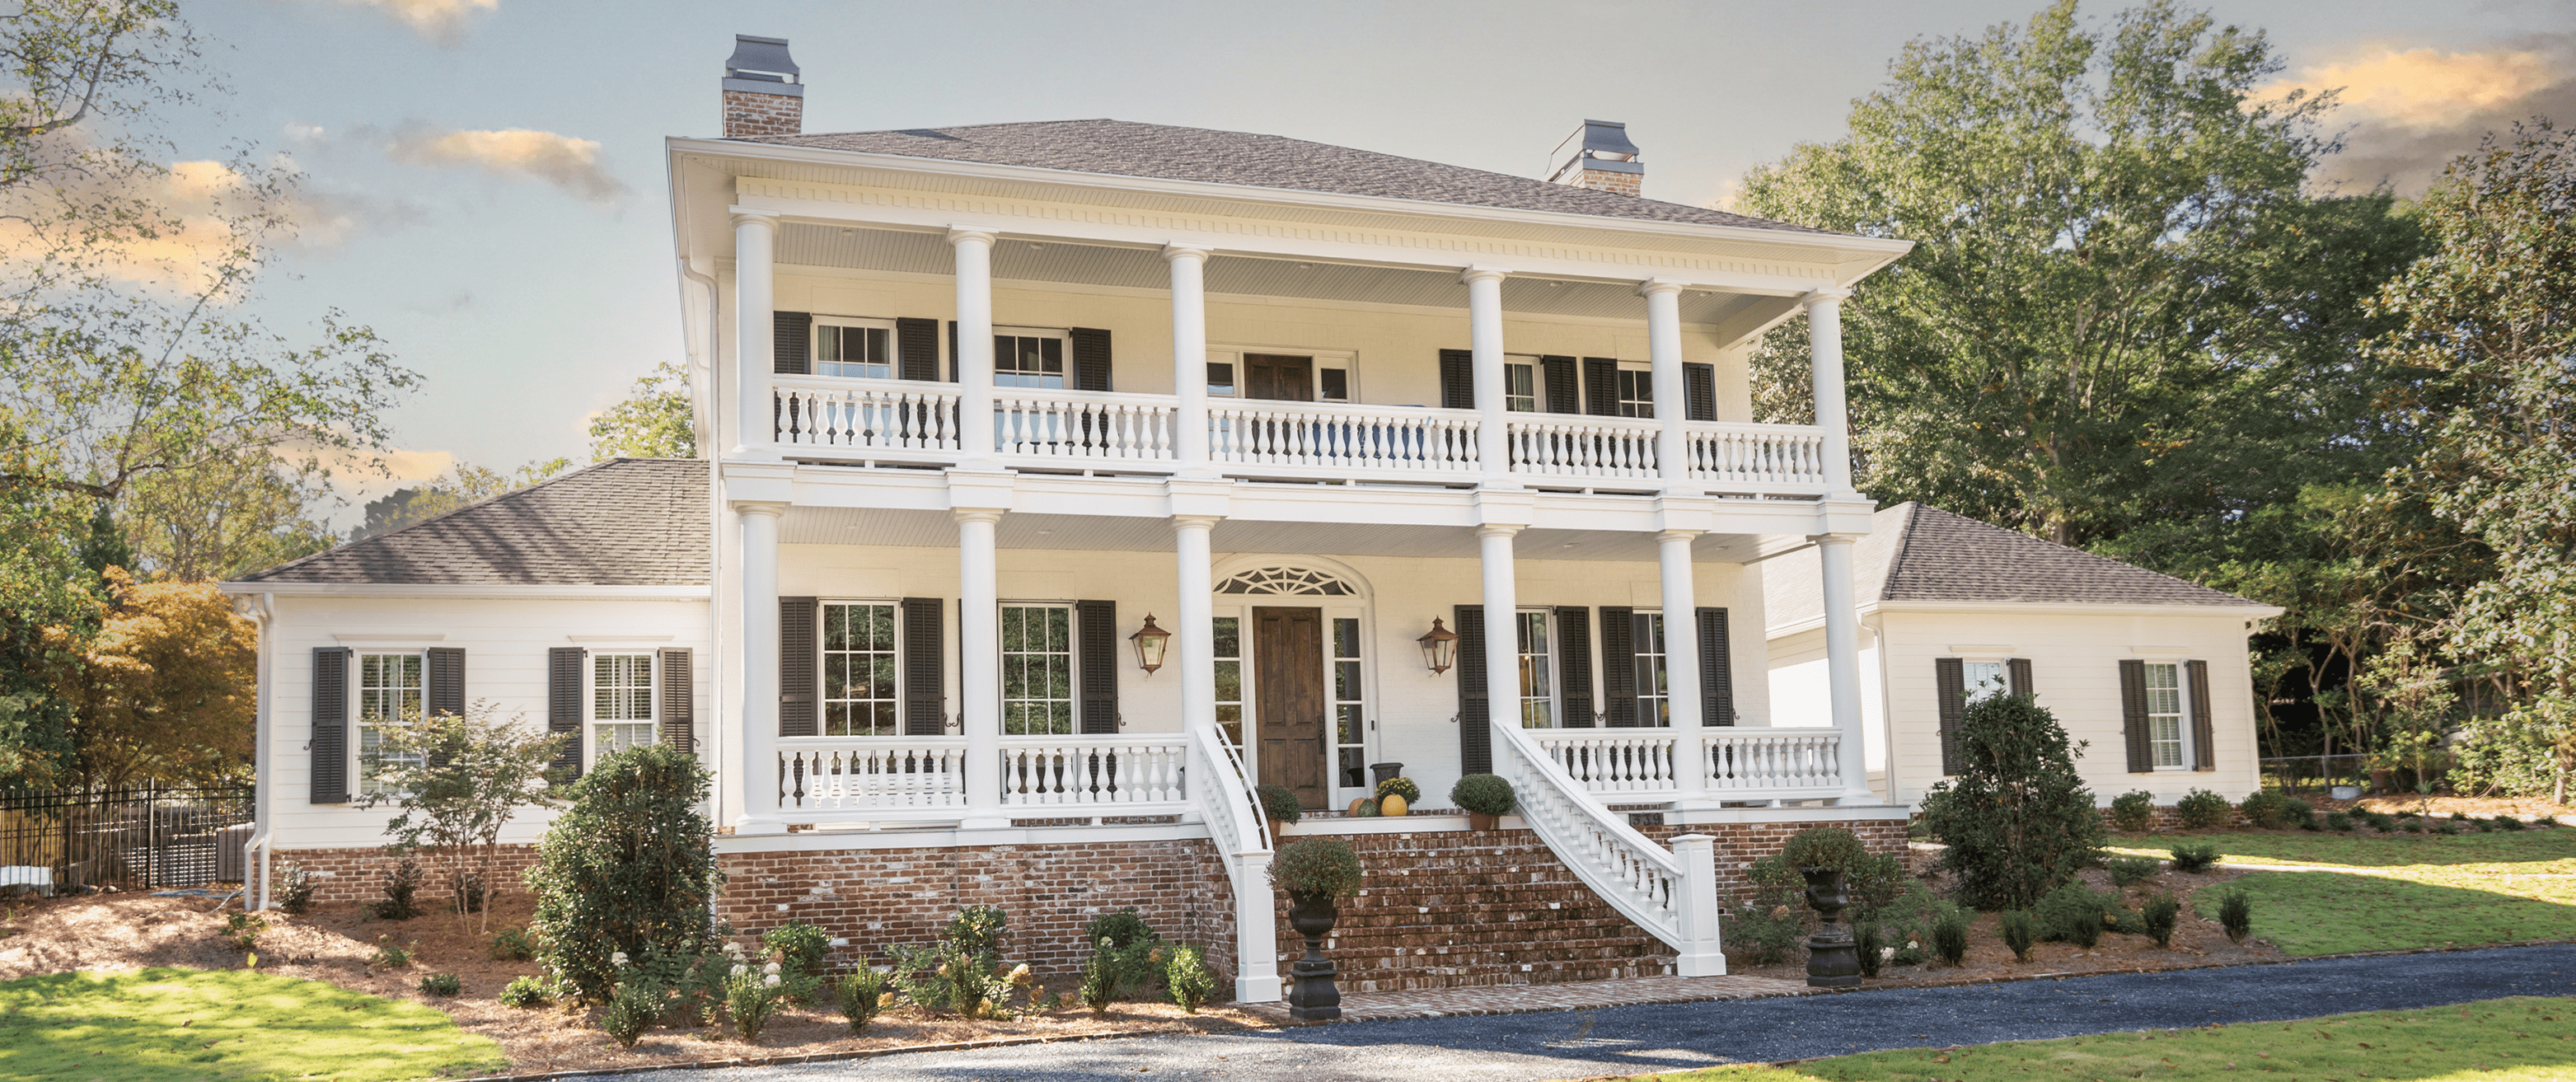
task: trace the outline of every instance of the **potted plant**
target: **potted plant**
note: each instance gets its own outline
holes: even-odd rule
[[[1809,938],[1808,985],[1815,987],[1856,987],[1862,982],[1853,934],[1837,919],[1849,903],[1846,871],[1869,857],[1866,849],[1857,837],[1843,828],[1817,827],[1799,832],[1783,847],[1782,860],[1805,878],[1805,899],[1821,920],[1817,932]]]
[[[1388,816],[1404,816],[1411,806],[1420,800],[1420,787],[1408,777],[1397,776],[1380,782],[1375,789],[1380,814]]]
[[[1287,997],[1292,1018],[1302,1021],[1321,1021],[1341,1018],[1335,966],[1322,951],[1322,942],[1337,922],[1337,899],[1358,894],[1363,882],[1363,867],[1349,844],[1337,838],[1309,836],[1279,849],[1270,866],[1271,879],[1291,897],[1290,924],[1305,939],[1306,953],[1291,965],[1292,988]]]
[[[1462,777],[1454,784],[1450,794],[1453,803],[1468,813],[1471,830],[1492,830],[1497,828],[1500,817],[1511,812],[1515,805],[1515,794],[1508,780],[1494,774],[1471,774]]]
[[[1286,787],[1275,784],[1264,784],[1256,787],[1255,794],[1269,822],[1269,831],[1274,847],[1279,843],[1284,825],[1299,822],[1302,816],[1302,806],[1294,792]]]

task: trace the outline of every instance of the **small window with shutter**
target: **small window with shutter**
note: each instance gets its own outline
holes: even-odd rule
[[[391,795],[392,791],[377,780],[380,772],[391,765],[419,763],[419,757],[390,752],[382,747],[380,727],[423,710],[426,685],[425,653],[418,651],[391,653],[361,653],[357,657],[358,742],[357,753],[361,795]]]
[[[590,656],[590,754],[596,759],[624,750],[654,743],[659,740],[654,654],[648,651],[615,652],[602,650]]]

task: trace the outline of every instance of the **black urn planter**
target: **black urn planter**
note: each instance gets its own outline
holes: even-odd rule
[[[1340,997],[1336,984],[1337,970],[1322,949],[1322,939],[1332,931],[1338,916],[1334,897],[1329,894],[1293,894],[1289,917],[1291,925],[1305,940],[1305,954],[1290,966],[1292,986],[1286,998],[1292,1019],[1300,1021],[1329,1021],[1341,1018]]]
[[[1855,987],[1861,984],[1860,968],[1853,936],[1838,918],[1849,903],[1843,869],[1810,867],[1799,869],[1806,880],[1805,899],[1820,916],[1820,927],[1808,940],[1807,984],[1812,987]]]

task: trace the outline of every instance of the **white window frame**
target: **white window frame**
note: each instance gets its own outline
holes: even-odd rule
[[[1346,804],[1349,798],[1375,794],[1366,772],[1367,763],[1377,757],[1376,722],[1371,705],[1376,687],[1372,623],[1365,608],[1354,605],[1323,605],[1326,627],[1324,656],[1327,715],[1325,722],[1333,751],[1326,765],[1329,790],[1335,793],[1335,806]],[[1356,657],[1344,658],[1339,653],[1338,628],[1341,620],[1355,621]],[[1355,664],[1360,685],[1358,697],[1346,699],[1341,696],[1340,666],[1345,663]],[[1354,749],[1359,752],[1360,785],[1343,785],[1342,753]],[[1340,717],[1345,707],[1355,715],[1355,742],[1341,741]]]
[[[1653,400],[1652,370],[1649,362],[1628,361],[1623,360],[1616,362],[1616,373],[1638,375],[1647,397],[1643,400],[1644,413],[1628,413],[1629,398],[1620,394],[1609,413],[1617,416],[1641,419],[1653,419],[1656,404]],[[1614,374],[1613,387],[1614,396],[1618,394],[1618,377]]]
[[[1532,413],[1545,412],[1547,393],[1542,358],[1536,355],[1505,354],[1503,369],[1503,389],[1506,411]],[[1525,372],[1529,380],[1529,393],[1525,396],[1512,393],[1512,377],[1516,370]],[[1525,409],[1512,405],[1516,399],[1524,400],[1530,403]]]
[[[1233,654],[1217,653],[1213,659],[1220,674],[1215,688],[1218,725],[1238,750],[1244,748],[1245,728],[1251,724],[1252,692],[1251,654],[1247,647],[1251,633],[1249,607],[1215,606],[1211,615],[1211,641],[1216,642],[1214,621],[1228,619],[1235,621],[1235,641]],[[1229,663],[1235,667],[1235,699],[1224,698],[1222,668]],[[1235,718],[1230,728],[1223,717],[1228,707],[1234,708]],[[1222,652],[1221,642],[1216,648]]]
[[[1077,381],[1076,364],[1068,328],[997,326],[991,332],[994,337],[1010,336],[1024,338],[1052,339],[1058,342],[1062,360],[1061,385],[1051,388],[1035,383],[1014,383],[1004,382],[1006,374],[1002,367],[1002,357],[997,349],[993,359],[993,387],[1006,389],[1073,390]],[[1027,378],[1015,372],[1008,374],[1013,378]]]
[[[1079,609],[1074,602],[1053,600],[1005,600],[998,605],[996,628],[1001,637],[996,646],[1002,669],[1002,687],[996,689],[1000,706],[1002,734],[1006,737],[1035,735],[1042,736],[1078,734],[1081,726],[1082,689],[1081,685]],[[1061,609],[1065,614],[1065,637],[1061,651],[1013,651],[1008,637],[1009,612],[1014,609]],[[1060,656],[1064,659],[1066,696],[1062,699],[1022,697],[1015,699],[1008,696],[1013,657]],[[1051,721],[1048,733],[1013,732],[1013,703],[1063,703],[1065,708],[1063,732],[1054,732]]]
[[[349,743],[360,796],[395,795],[376,783],[373,765],[382,765],[382,758],[371,764],[368,746],[377,726],[372,719],[380,716],[369,711],[368,685],[366,680],[367,658],[410,658],[416,663],[419,680],[416,688],[410,688],[412,701],[426,713],[427,671],[427,650],[423,648],[397,650],[359,650],[353,652],[348,676],[350,692],[348,701],[356,705],[353,720],[358,730]],[[394,715],[398,719],[401,709],[397,704]],[[406,689],[395,687],[397,695]]]
[[[816,652],[815,689],[817,708],[816,736],[839,738],[891,736],[900,737],[905,732],[904,699],[905,661],[902,606],[899,600],[886,598],[819,598],[816,604],[817,626],[814,639]],[[884,607],[891,610],[894,626],[891,647],[884,652],[892,657],[894,670],[891,729],[886,734],[833,731],[832,704],[837,703],[873,703],[889,701],[885,699],[833,699],[826,697],[831,652],[828,637],[831,608],[850,606]]]
[[[1524,607],[1516,611],[1512,631],[1515,641],[1515,672],[1519,693],[1515,706],[1515,716],[1524,729],[1552,729],[1564,727],[1564,707],[1562,695],[1562,645],[1553,609],[1548,607]],[[1538,616],[1538,625],[1547,639],[1545,653],[1532,653],[1521,634],[1526,617]],[[1539,695],[1529,693],[1533,681],[1527,678],[1533,671],[1529,658],[1541,658],[1546,686]],[[1530,711],[1533,704],[1544,705],[1548,716],[1545,725],[1531,725]]]
[[[1624,660],[1630,667],[1638,713],[1636,725],[1645,728],[1670,728],[1670,667],[1668,627],[1664,623],[1660,608],[1636,608],[1631,610],[1630,643],[1631,657]],[[1638,679],[1636,661],[1652,657],[1663,679],[1659,683]],[[1637,618],[1643,618],[1654,631],[1653,651],[1638,637]],[[1649,710],[1650,705],[1659,709]]]
[[[2187,772],[2194,769],[2194,720],[2192,713],[2189,665],[2181,659],[2162,660],[2150,658],[2145,660],[2142,678],[2142,694],[2146,701],[2150,765],[2155,772]],[[2156,697],[2159,691],[2154,682],[2159,669],[2171,670],[2173,680],[2174,711],[2170,713],[2158,712]],[[2175,734],[2172,740],[2160,740],[2157,733],[2158,718],[2174,719]],[[2163,745],[2174,749],[2176,761],[2169,764],[2159,761],[2158,752]]]
[[[1962,688],[1964,696],[1962,709],[1989,698],[2011,694],[2009,658],[2000,657],[1961,657]]]
[[[658,650],[638,648],[589,649],[583,675],[583,690],[585,737],[583,741],[587,760],[593,764],[614,750],[657,743],[661,738],[661,704],[662,670]],[[642,659],[646,678],[643,705],[645,718],[601,718],[599,670],[608,659]],[[620,743],[618,748],[611,749],[604,730],[610,726],[637,726],[645,727],[647,735],[641,743]]]
[[[808,354],[814,375],[832,378],[862,378],[885,379],[899,378],[901,370],[901,345],[894,320],[865,317],[839,316],[816,314],[809,332]],[[862,373],[826,372],[823,367],[827,362],[823,361],[822,332],[827,327],[881,330],[886,334],[885,375],[873,376]]]
[[[1310,400],[1317,403],[1355,403],[1363,401],[1356,350],[1326,349],[1243,343],[1211,344],[1207,352],[1207,364],[1228,366],[1234,380],[1227,391],[1218,391],[1212,381],[1208,393],[1213,397],[1243,398],[1244,354],[1257,354],[1310,357]],[[1339,369],[1345,373],[1345,397],[1338,399],[1323,398],[1323,373],[1328,369]]]

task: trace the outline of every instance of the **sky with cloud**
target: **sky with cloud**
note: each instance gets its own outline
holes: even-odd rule
[[[496,467],[585,451],[585,420],[681,347],[660,140],[717,134],[717,82],[735,32],[787,37],[806,78],[809,132],[1098,117],[1266,132],[1531,176],[1580,119],[1624,120],[1645,154],[1648,196],[1692,203],[1720,201],[1747,167],[1841,131],[1850,100],[1881,83],[1887,60],[1914,35],[1966,33],[2031,14],[2040,0],[1853,0],[1829,5],[1721,4],[1684,0],[1240,3],[1236,2],[942,3],[461,0],[226,0],[192,12],[231,95],[178,127],[185,198],[218,199],[232,179],[217,162],[242,141],[287,158],[310,178],[295,211],[305,235],[284,253],[256,308],[288,332],[334,307],[382,332],[428,385],[395,415],[403,477],[433,476],[455,460]],[[2277,89],[2343,87],[2346,150],[2319,172],[2320,183],[2417,190],[2482,133],[2539,111],[2576,125],[2576,1],[2210,0],[2219,20],[2267,30],[2288,63]]]

